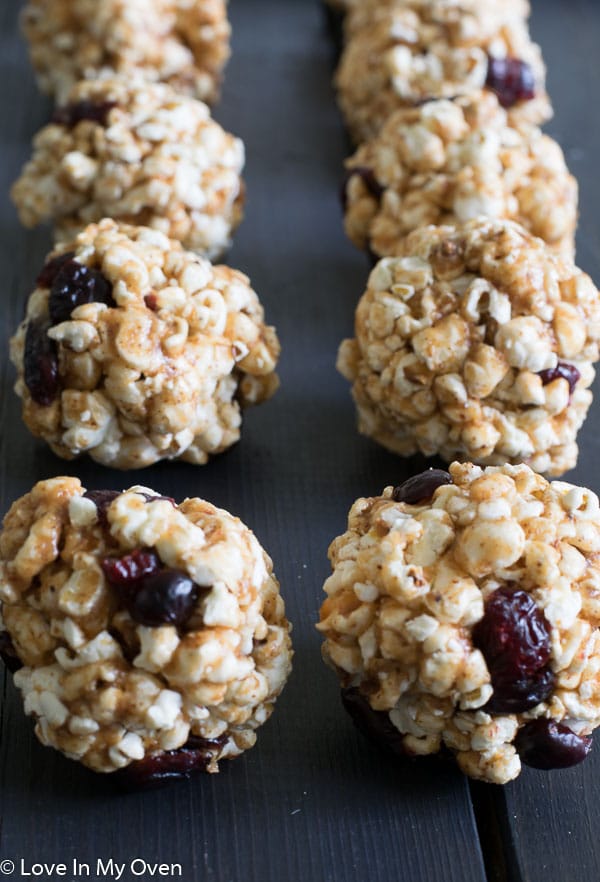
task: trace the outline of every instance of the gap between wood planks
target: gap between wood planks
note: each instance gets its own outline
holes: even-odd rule
[[[476,781],[469,781],[469,788],[484,864],[487,882],[524,882],[514,851],[510,826],[508,822],[505,796],[501,787]]]

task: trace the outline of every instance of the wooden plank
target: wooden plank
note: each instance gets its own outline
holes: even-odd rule
[[[600,817],[596,808],[600,795],[600,743],[596,737],[595,751],[584,764],[571,770],[549,773],[526,770],[518,780],[505,788],[493,788],[498,820],[506,841],[505,858],[510,879],[520,882],[584,882],[600,878]],[[600,153],[600,116],[596,94],[599,69],[597,46],[600,39],[600,5],[594,0],[534,0],[533,35],[541,44],[548,70],[548,86],[555,108],[555,116],[547,129],[563,146],[571,170],[579,178],[581,207],[577,262],[600,283],[600,175],[598,171],[598,157]],[[580,465],[568,477],[575,482],[587,485],[600,493],[600,470],[598,432],[600,423],[598,396],[600,389],[595,383],[596,402],[581,435]]]
[[[234,512],[251,525],[274,558],[295,629],[296,669],[271,721],[260,734],[257,748],[213,777],[143,795],[114,797],[105,779],[98,779],[36,744],[11,684],[3,692],[0,728],[0,858],[94,863],[98,859],[181,862],[186,882],[254,881],[480,882],[485,879],[467,784],[456,771],[427,767],[390,767],[355,731],[341,709],[333,676],[322,665],[315,622],[327,569],[326,547],[342,529],[352,499],[406,477],[415,465],[398,460],[357,436],[348,387],[333,369],[337,344],[351,330],[354,305],[366,279],[367,265],[344,239],[337,194],[346,141],[329,84],[331,53],[318,4],[300,0],[233,0],[234,53],[218,118],[245,138],[248,148],[248,211],[230,261],[249,273],[283,339],[282,389],[273,402],[247,415],[243,443],[205,468],[174,464],[124,476],[83,462],[64,464],[32,441],[21,424],[17,400],[9,389],[14,376],[2,358],[2,460],[0,506],[2,510],[37,479],[68,471],[78,474],[88,487],[119,487],[142,481],[175,496],[201,494]],[[29,150],[29,138],[48,110],[36,93],[15,28],[15,3],[3,3],[0,12],[0,56],[5,87],[0,96],[3,196]],[[4,343],[22,311],[24,299],[49,241],[44,233],[28,234],[19,228],[12,208],[3,200],[0,215],[5,306],[1,319]]]

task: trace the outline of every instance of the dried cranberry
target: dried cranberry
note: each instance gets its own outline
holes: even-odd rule
[[[151,627],[156,627],[169,624],[181,627],[186,623],[192,613],[199,595],[200,589],[187,574],[182,571],[166,568],[149,575],[145,575],[136,590],[125,600],[131,617],[140,624]]]
[[[119,491],[105,490],[93,490],[84,492],[84,497],[93,501],[97,508],[98,512],[98,520],[103,527],[108,527],[107,514],[108,508],[115,498],[121,495]]]
[[[501,588],[492,593],[486,602],[484,616],[473,629],[473,644],[482,652],[489,670],[494,694],[485,709],[493,713],[517,713],[526,711],[548,698],[554,686],[554,676],[548,665],[551,651],[550,642],[550,627],[543,613],[529,594],[521,590],[512,591],[506,588]]]
[[[148,503],[159,501],[167,501],[174,506],[176,505],[174,498],[166,496],[143,493],[144,492],[136,494],[142,496],[146,501]]]
[[[443,470],[437,469],[430,469],[422,473],[412,477],[394,489],[393,494],[394,501],[414,505],[431,499],[435,491],[438,487],[452,483],[452,479],[449,473]]]
[[[23,664],[19,658],[11,638],[8,632],[0,632],[0,657],[8,670],[12,673],[14,673],[22,668]]]
[[[217,756],[227,742],[228,736],[224,735],[214,739],[205,739],[191,735],[185,745],[178,749],[150,755],[114,773],[115,780],[125,786],[138,789],[155,786],[177,780],[189,778],[191,774],[206,771],[213,758]]]
[[[531,767],[545,770],[570,767],[583,761],[592,749],[592,737],[579,736],[566,726],[555,721],[541,718],[528,723],[520,729],[515,742],[515,746],[523,762]]]
[[[144,296],[144,302],[147,308],[153,311],[158,311],[158,299],[156,293],[152,292]]]
[[[543,385],[547,385],[557,379],[566,379],[569,385],[570,395],[572,395],[581,375],[577,368],[573,365],[559,361],[555,368],[547,369],[538,373],[542,381]]]
[[[111,307],[116,305],[112,295],[112,285],[99,271],[90,269],[74,260],[71,260],[64,264],[56,276],[51,288],[49,300],[49,311],[52,324],[58,324],[69,319],[73,310],[80,305],[93,302],[104,303]]]
[[[74,252],[67,252],[49,259],[40,272],[36,280],[36,285],[41,288],[50,288],[53,284],[57,275],[64,265],[74,257]]]
[[[46,319],[39,318],[29,321],[26,329],[24,351],[24,382],[32,398],[39,406],[50,406],[55,399],[60,389],[57,348],[55,341],[47,337],[50,326]]]
[[[346,211],[348,202],[348,186],[351,179],[356,176],[360,177],[369,193],[377,200],[379,201],[385,189],[379,182],[371,168],[364,166],[356,166],[347,170],[341,189],[341,201],[344,212]]]
[[[113,101],[104,101],[96,102],[88,100],[77,101],[57,108],[52,115],[51,121],[56,124],[72,127],[84,120],[95,122],[106,126],[108,115],[113,108],[117,106],[117,102]]]
[[[138,549],[120,558],[105,558],[100,564],[109,583],[123,591],[122,599],[133,620],[145,626],[154,627],[170,624],[180,627],[184,625],[192,613],[200,592],[199,586],[183,571],[164,567],[158,555],[152,549]]]
[[[409,756],[412,754],[404,747],[402,735],[392,723],[387,712],[373,710],[366,699],[357,688],[346,688],[341,691],[342,704],[352,718],[355,724],[361,733],[379,746],[391,751],[398,756]]]
[[[551,695],[555,682],[555,675],[549,667],[544,667],[529,677],[513,678],[507,674],[497,673],[492,678],[494,693],[483,709],[488,713],[495,714],[515,714],[527,711],[546,699]]]
[[[101,566],[105,576],[111,585],[118,587],[128,587],[140,582],[144,577],[153,575],[161,569],[162,563],[157,554],[150,549],[137,549],[130,553],[119,558],[108,557],[102,560]]]
[[[514,58],[501,58],[490,56],[488,60],[488,67],[486,81],[486,86],[496,93],[500,103],[504,108],[509,108],[521,101],[534,99],[536,92],[535,78],[531,66],[522,60]]]

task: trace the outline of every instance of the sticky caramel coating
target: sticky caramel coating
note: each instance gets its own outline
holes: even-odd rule
[[[591,387],[600,339],[600,295],[589,277],[571,263],[553,255],[543,243],[512,222],[477,220],[460,227],[422,227],[405,238],[400,257],[382,259],[373,271],[356,311],[355,338],[341,343],[337,368],[352,382],[361,431],[399,455],[438,454],[448,461],[458,458],[483,464],[526,463],[539,472],[559,476],[576,464],[578,452],[576,438],[592,400]],[[552,374],[561,365],[573,374],[573,389],[566,377]]]
[[[241,408],[268,399],[279,385],[275,369],[280,347],[274,328],[264,324],[264,311],[246,276],[226,266],[214,266],[158,232],[145,227],[129,227],[108,220],[90,226],[73,241],[61,245],[50,257],[72,252],[74,260],[101,273],[111,286],[116,307],[92,302],[75,307],[68,320],[50,327],[46,335],[56,343],[60,391],[48,405],[35,400],[25,381],[25,347],[29,323],[48,320],[50,288],[38,287],[29,298],[26,317],[11,342],[11,358],[17,369],[16,393],[23,399],[23,417],[32,434],[44,439],[56,454],[68,460],[86,452],[96,461],[120,469],[142,468],[163,459],[181,459],[194,464],[205,464],[210,456],[223,451],[240,439]]]
[[[545,71],[539,47],[531,41],[525,20],[513,7],[500,0],[483,4],[476,0],[468,0],[459,4],[438,0],[407,0],[402,3],[387,5],[368,17],[363,27],[350,27],[349,36],[335,78],[340,106],[353,139],[359,144],[377,134],[383,124],[395,110],[435,98],[448,98],[482,89],[485,85],[488,69],[488,56],[515,58],[527,63],[532,70],[536,86],[534,99],[518,102],[509,111],[511,119],[517,123],[525,121],[539,124],[551,117],[551,108],[545,89]]]
[[[231,246],[231,236],[243,217],[244,187],[241,176],[245,160],[243,142],[224,130],[211,117],[207,105],[178,93],[169,86],[114,78],[95,82],[82,81],[70,90],[65,106],[59,109],[55,120],[41,129],[34,138],[33,153],[13,187],[11,194],[23,224],[29,228],[50,220],[58,240],[72,238],[90,223],[109,217],[124,223],[147,225],[183,243],[184,247],[214,260]],[[84,118],[74,123],[60,119],[83,108]]]
[[[212,103],[218,96],[222,71],[230,53],[229,43],[230,33],[226,0],[28,0],[22,16],[23,31],[29,43],[31,60],[36,72],[40,88],[60,102],[64,101],[73,85],[81,79],[96,79],[117,74],[127,80],[137,77],[149,82],[166,82],[178,91]]]
[[[387,487],[379,497],[357,499],[350,510],[347,532],[335,539],[328,550],[333,571],[323,587],[327,595],[320,616],[324,660],[337,672],[342,688],[357,688],[373,710],[388,714],[408,755],[424,756],[449,747],[466,775],[501,785],[518,776],[522,764],[513,744],[521,728],[533,719],[544,718],[561,722],[578,735],[589,735],[600,723],[600,565],[600,510],[597,496],[589,490],[560,482],[549,483],[524,465],[481,468],[470,464],[454,464],[449,468],[454,483],[437,488],[432,498],[415,505],[393,501],[393,487]],[[473,643],[473,627],[483,618],[485,601],[500,587],[527,592],[542,612],[550,629],[550,666],[556,680],[550,697],[526,712],[494,714],[485,709],[494,692],[484,654]]]
[[[400,253],[402,239],[416,228],[428,224],[459,224],[480,216],[514,220],[545,241],[554,251],[572,260],[574,256],[578,193],[576,180],[569,172],[560,146],[536,126],[526,125],[515,127],[493,93],[483,91],[451,100],[432,101],[418,107],[399,110],[392,115],[375,138],[360,147],[346,163],[347,171],[345,225],[348,236],[359,248],[367,248],[380,258]]]
[[[101,515],[76,478],[62,477],[40,482],[9,509],[0,536],[0,631],[7,632],[24,667],[15,674],[15,682],[22,693],[26,712],[34,718],[39,740],[98,772],[111,772],[183,746],[191,736],[215,742],[208,771],[217,772],[219,760],[236,757],[256,742],[256,730],[267,720],[290,672],[292,652],[284,606],[270,560],[250,530],[239,519],[196,497],[177,505],[144,487],[133,487],[117,496]],[[105,557],[120,557],[142,547],[155,551],[164,566],[184,571],[199,587],[197,602],[185,625],[145,626],[133,619],[123,598],[125,590],[108,583],[101,566]]]

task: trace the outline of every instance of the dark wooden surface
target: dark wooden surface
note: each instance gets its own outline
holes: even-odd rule
[[[600,878],[600,817],[596,809],[600,751],[579,769],[550,775],[528,771],[508,788],[472,787],[453,769],[429,764],[394,766],[371,750],[340,709],[334,678],[322,665],[314,626],[328,568],[326,546],[343,528],[352,499],[404,479],[421,464],[393,457],[357,435],[347,385],[334,371],[335,352],[340,339],[351,331],[353,310],[368,272],[364,261],[343,238],[337,193],[346,141],[329,84],[332,56],[317,0],[231,0],[235,50],[217,118],[247,141],[248,209],[229,261],[249,273],[282,339],[281,390],[272,402],[247,414],[242,444],[202,469],[172,463],[125,475],[84,462],[63,463],[30,438],[21,423],[5,347],[49,243],[48,231],[21,231],[6,194],[29,150],[30,137],[49,115],[49,105],[36,93],[23,46],[16,34],[17,0],[3,0],[0,10],[0,259],[4,292],[0,373],[0,511],[36,480],[65,472],[79,475],[87,487],[123,487],[140,481],[175,496],[201,495],[239,515],[250,525],[273,557],[294,628],[295,670],[271,721],[261,730],[255,750],[224,766],[221,774],[142,795],[115,796],[107,779],[96,777],[37,744],[11,682],[4,682],[0,707],[0,858],[17,862],[89,862],[94,879],[97,859],[181,863],[185,882],[485,882],[594,882]],[[549,128],[563,143],[571,166],[582,182],[581,265],[600,279],[599,190],[600,115],[596,102],[600,8],[596,0],[537,0],[534,32],[544,46],[558,116]],[[574,477],[600,489],[595,412],[583,431],[581,464]]]

